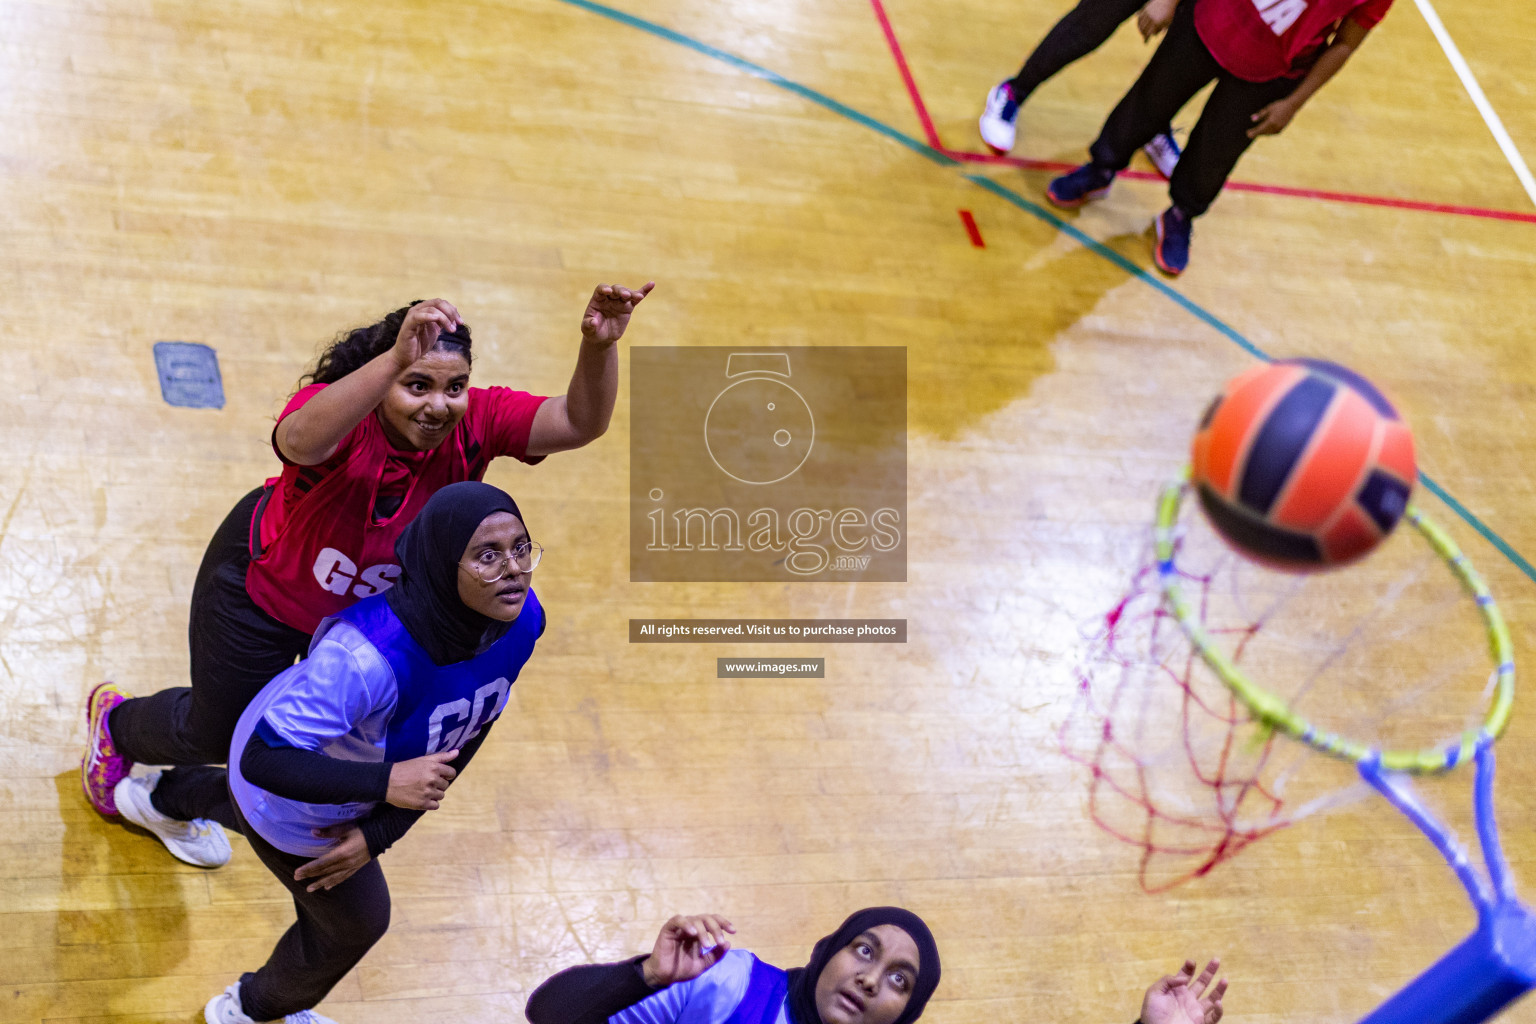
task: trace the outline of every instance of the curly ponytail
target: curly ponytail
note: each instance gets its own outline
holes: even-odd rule
[[[319,357],[312,371],[301,378],[301,383],[335,383],[394,346],[401,326],[410,309],[423,300],[415,300],[410,304],[392,312],[375,324],[340,333]],[[472,363],[472,340],[468,324],[463,324],[453,332],[440,335],[435,347],[462,354],[467,363]]]

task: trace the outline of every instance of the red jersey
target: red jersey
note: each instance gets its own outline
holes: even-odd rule
[[[1201,39],[1218,63],[1226,70],[1241,79],[1254,82],[1303,76],[1327,45],[1338,24],[1347,16],[1365,28],[1372,28],[1384,17],[1394,0],[1193,0],[1195,27]]]
[[[468,411],[445,441],[428,452],[399,451],[389,443],[375,413],[368,414],[341,442],[336,452],[322,464],[307,467],[285,462],[281,476],[270,479],[252,523],[252,560],[246,575],[246,589],[256,604],[285,624],[312,634],[323,618],[339,612],[358,600],[388,589],[401,572],[393,550],[398,537],[436,491],[451,483],[482,478],[491,458],[508,455],[531,464],[543,459],[526,454],[533,418],[545,398],[502,387],[468,389]],[[279,423],[327,385],[314,383],[296,393],[281,413]],[[386,519],[375,520],[375,508],[395,506]],[[391,494],[398,500],[379,502],[380,496]]]

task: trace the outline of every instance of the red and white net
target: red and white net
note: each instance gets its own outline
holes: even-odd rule
[[[1087,769],[1087,811],[1102,829],[1139,850],[1139,883],[1149,892],[1166,890],[1203,875],[1268,835],[1314,813],[1354,801],[1369,792],[1351,766],[1260,725],[1199,655],[1166,605],[1150,544],[1127,594],[1085,630],[1086,652],[1076,670],[1076,697],[1058,735],[1063,753]],[[1186,509],[1175,561],[1184,593],[1205,631],[1251,678],[1319,728],[1382,747],[1425,746],[1476,725],[1486,706],[1488,676],[1481,621],[1449,572],[1411,528],[1404,527],[1362,564],[1333,572],[1301,576],[1267,570],[1230,552],[1198,514]]]

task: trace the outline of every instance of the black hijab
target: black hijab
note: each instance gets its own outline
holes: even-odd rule
[[[815,988],[822,972],[834,955],[865,931],[882,924],[893,925],[903,930],[913,939],[919,954],[919,971],[907,1004],[893,1024],[910,1024],[920,1016],[940,980],[940,962],[936,944],[928,927],[918,916],[902,908],[876,907],[855,912],[833,933],[816,942],[807,966],[788,971],[788,1002],[794,1024],[823,1024],[815,1004]]]
[[[470,659],[487,639],[496,639],[509,625],[474,611],[465,605],[458,594],[459,563],[469,542],[482,521],[494,512],[508,512],[522,520],[517,504],[504,491],[482,482],[468,481],[450,484],[435,493],[398,539],[395,552],[403,573],[385,597],[410,634],[439,666]]]

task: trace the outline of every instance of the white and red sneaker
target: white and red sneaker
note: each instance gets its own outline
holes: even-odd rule
[[[1003,155],[1011,151],[1016,141],[1016,124],[1019,105],[1014,96],[1010,81],[1005,80],[994,87],[988,95],[984,110],[978,122],[979,132],[983,141],[994,154]]]
[[[112,682],[102,682],[92,690],[85,705],[88,728],[87,747],[81,762],[81,777],[84,794],[96,811],[107,816],[118,816],[114,793],[117,784],[131,773],[133,762],[117,753],[108,725],[108,717],[113,708],[130,698],[128,694]]]

